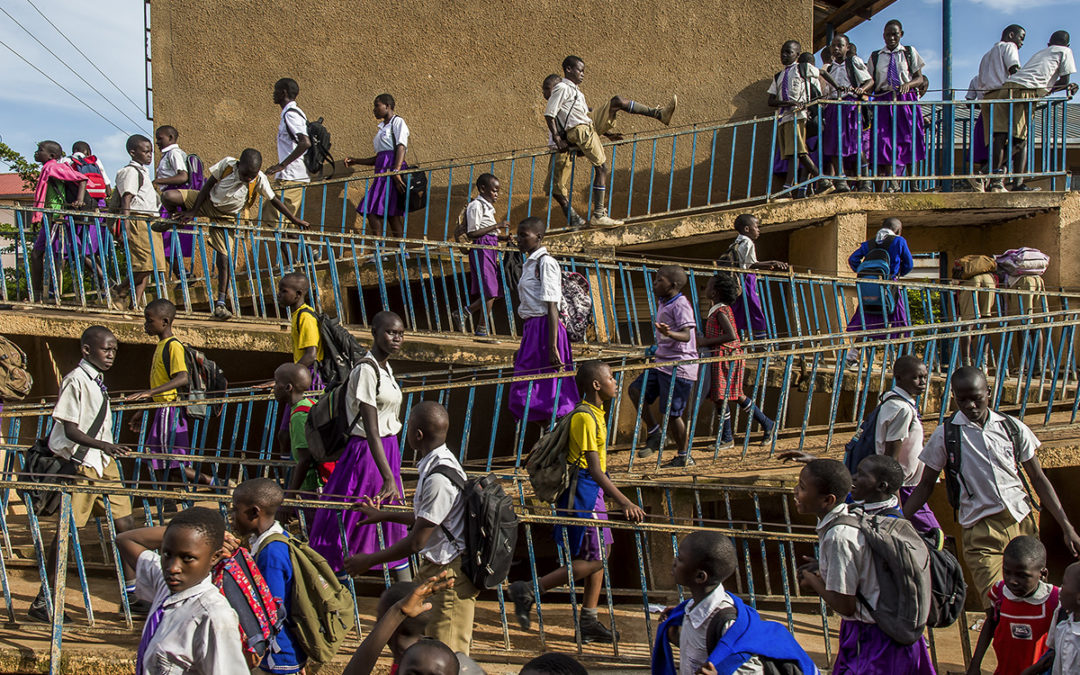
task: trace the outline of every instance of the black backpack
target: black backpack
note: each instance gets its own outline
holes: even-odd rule
[[[359,411],[354,415],[350,415],[347,404],[349,377],[347,376],[332,386],[327,387],[315,403],[311,406],[305,426],[305,437],[311,457],[318,463],[334,462],[342,455],[348,443],[352,430],[361,415]],[[375,369],[376,377],[375,393],[377,398],[381,383],[381,374],[379,366],[372,359],[361,359],[357,367],[367,364]]]
[[[893,399],[900,399],[914,407],[911,401],[898,394],[890,395],[886,394],[863,422],[861,426],[845,446],[844,464],[853,475],[860,462],[867,457],[876,454],[876,426],[881,407],[886,402]]]
[[[320,117],[316,122],[308,121],[306,117],[298,108],[290,108],[290,111],[295,111],[303,117],[306,123],[307,135],[311,143],[303,157],[305,167],[310,174],[320,174],[325,163],[329,163],[331,167],[330,175],[324,178],[331,178],[334,173],[334,160],[330,151],[331,146],[330,133],[323,124],[324,118]],[[290,129],[289,134],[294,143],[298,140]]]
[[[962,489],[971,494],[962,474],[962,448],[960,426],[953,423],[951,416],[944,423],[944,440],[946,455],[946,464],[944,470],[948,502],[955,511],[959,509],[960,498]],[[1019,460],[1020,432],[1016,418],[1008,415],[1003,415],[1005,426],[1011,440],[1017,473],[1036,510],[1040,508],[1038,503],[1029,485]]]
[[[449,466],[438,466],[431,471],[446,477],[463,495],[465,510],[463,538],[462,570],[479,590],[497,588],[507,577],[514,559],[519,521],[513,506],[513,500],[503,491],[494,473],[465,480]],[[444,524],[442,529],[448,538],[453,537]]]
[[[207,392],[225,392],[228,388],[228,381],[221,368],[201,351],[184,344],[174,337],[170,337],[166,341],[162,354],[166,374],[170,375],[169,370],[169,343],[175,341],[183,348],[188,377],[186,414],[190,417],[205,421],[219,407],[207,405],[201,402],[206,398]]]
[[[329,389],[336,384],[347,380],[354,367],[361,362],[366,352],[356,339],[338,319],[305,307],[298,311],[312,315],[317,320],[321,344],[323,348],[323,359],[318,369],[325,389]]]
[[[930,612],[927,623],[929,628],[945,628],[956,622],[964,608],[967,587],[964,579],[962,567],[956,557],[942,546],[943,538],[939,530],[928,533],[920,533],[927,545],[929,556],[931,584],[931,595]]]

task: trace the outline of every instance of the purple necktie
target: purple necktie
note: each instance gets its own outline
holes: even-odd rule
[[[137,649],[137,655],[135,673],[139,675],[143,674],[143,661],[145,653],[149,643],[156,633],[162,619],[165,608],[165,604],[161,604],[154,613],[149,616],[144,627],[139,645]]]
[[[898,52],[891,52],[887,70],[887,81],[889,85],[895,89],[900,87],[902,83],[900,77],[897,60]]]
[[[788,93],[789,78],[792,68],[788,66],[784,71],[781,83],[780,93],[781,99],[785,101],[790,100]]]

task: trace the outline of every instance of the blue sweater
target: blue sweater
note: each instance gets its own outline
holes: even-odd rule
[[[294,580],[293,569],[288,544],[278,541],[263,545],[256,556],[256,563],[273,597],[281,599],[287,617],[291,615],[292,609],[291,605]],[[259,666],[264,672],[285,674],[296,673],[300,671],[307,659],[286,621],[281,631],[277,634]]]
[[[796,661],[804,675],[817,675],[817,667],[788,630],[782,624],[761,619],[757,612],[732,594],[731,598],[738,613],[734,623],[727,629],[709,656],[709,660],[716,668],[719,675],[731,675],[753,655],[775,660]],[[652,675],[677,675],[671,644],[667,638],[668,627],[682,625],[689,600],[677,606],[659,626],[652,657]]]
[[[914,268],[914,261],[906,240],[901,236],[895,236],[890,244],[888,251],[890,258],[892,278],[896,279],[907,275]],[[858,267],[869,251],[873,240],[862,243],[858,249],[850,256],[848,262],[852,271],[857,271]]]

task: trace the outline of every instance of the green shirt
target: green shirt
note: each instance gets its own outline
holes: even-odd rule
[[[309,415],[310,409],[315,403],[315,397],[305,397],[295,404],[292,409],[289,422],[289,433],[291,452],[294,460],[299,461],[298,450],[308,447],[305,431],[306,423]],[[316,469],[313,463],[299,489],[308,492],[316,492],[322,485]]]

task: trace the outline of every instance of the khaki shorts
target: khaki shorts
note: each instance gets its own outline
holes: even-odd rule
[[[544,185],[545,192],[550,188],[554,193],[563,197],[569,197],[573,164],[571,152],[556,152],[550,156],[548,175]]]
[[[469,655],[473,630],[476,598],[480,592],[461,569],[461,555],[446,565],[438,565],[422,558],[419,570],[419,580],[423,581],[447,569],[451,569],[454,586],[434,594],[429,599],[432,605],[426,631],[427,636],[442,641],[454,651]]]
[[[109,501],[112,516],[114,520],[129,516],[132,512],[130,500],[127,496],[72,492],[72,514],[73,522],[76,527],[84,527],[91,517],[102,517],[106,516],[105,499]],[[86,466],[80,466],[78,483],[95,487],[114,488],[123,488],[116,461],[112,460],[104,469],[102,477],[98,477],[95,470]]]
[[[974,591],[979,598],[984,609],[991,605],[987,593],[994,584],[1002,579],[1002,557],[1004,549],[1011,540],[1022,535],[1038,537],[1038,526],[1033,512],[1028,514],[1021,522],[1016,522],[1008,510],[1004,508],[1001,512],[985,517],[962,531],[962,560],[971,577]]]
[[[155,270],[162,273],[166,272],[166,261],[163,244],[162,235],[150,229],[147,218],[129,217],[124,224],[127,233],[129,257],[133,272],[151,272]]]
[[[1015,139],[1026,139],[1028,131],[1028,119],[1029,105],[1023,103],[1003,104],[981,103],[981,112],[984,122],[984,139],[988,144],[990,140],[990,109],[993,108],[993,134],[1008,134]],[[986,99],[1040,99],[1041,90],[1024,88],[1007,82],[1003,87],[987,94]],[[1010,125],[1010,108],[1012,112],[1012,117]]]
[[[230,232],[222,227],[210,226],[208,236],[208,243],[217,252],[226,255],[233,249],[233,238]],[[219,210],[208,198],[195,215],[203,217],[221,225],[230,226],[235,223],[236,214],[229,214]],[[182,190],[184,209],[189,210],[193,208],[197,199],[199,191],[191,190]]]
[[[602,136],[610,132],[616,126],[616,117],[615,112],[611,111],[611,99],[606,99],[603,104],[593,109],[590,114],[596,134]]]
[[[1010,314],[1015,315],[1028,314],[1042,311],[1042,298],[1038,295],[1018,295],[1010,294],[1009,301]],[[1045,292],[1045,283],[1043,278],[1037,275],[1024,275],[1015,278],[1010,285],[1011,289],[1039,294]]]
[[[782,157],[790,157],[796,154],[802,155],[808,152],[806,141],[806,121],[800,118],[795,126],[791,121],[781,123],[778,128],[780,155]],[[793,134],[793,125],[796,131]]]
[[[957,308],[960,319],[969,321],[976,319],[976,306],[978,309],[978,319],[984,319],[990,316],[993,310],[995,294],[993,290],[960,290],[957,295]],[[993,276],[989,274],[982,274],[962,282],[963,286],[972,287],[979,289],[992,289],[996,287]]]
[[[566,131],[567,142],[573,147],[595,167],[604,166],[607,158],[599,136],[591,124],[583,124],[571,128]]]
[[[307,182],[285,181],[278,180],[273,183],[274,191],[280,193],[280,197],[283,203],[296,215],[300,216],[300,207],[303,201],[304,189],[307,185]],[[271,213],[273,217],[273,224],[276,225],[278,221],[277,212],[271,206]]]

